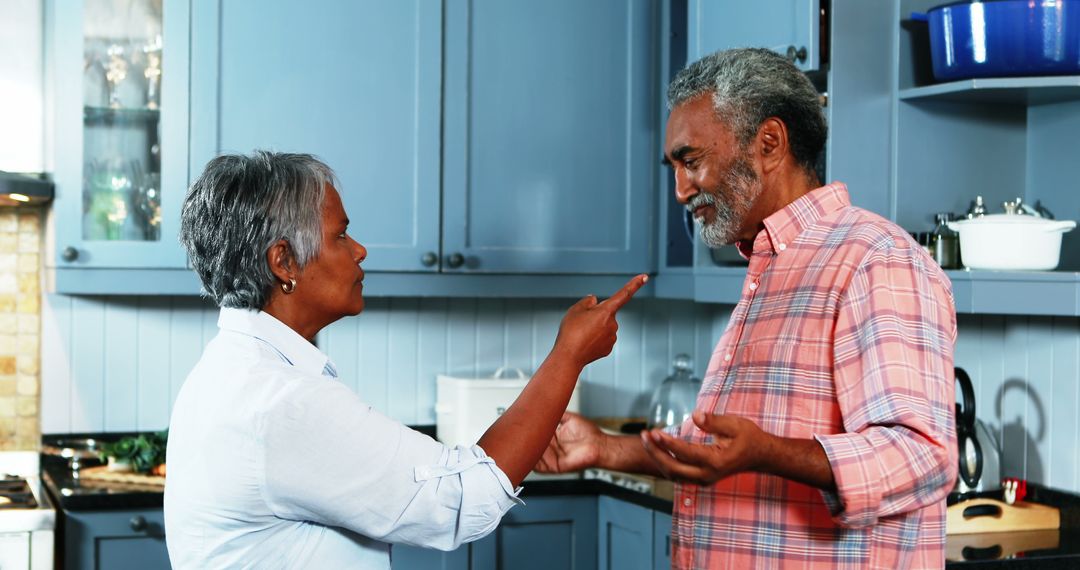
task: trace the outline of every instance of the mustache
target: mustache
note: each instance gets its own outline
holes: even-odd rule
[[[685,206],[686,210],[692,214],[698,208],[704,206],[716,206],[718,201],[716,196],[713,195],[706,192],[700,192],[691,199],[689,203]]]

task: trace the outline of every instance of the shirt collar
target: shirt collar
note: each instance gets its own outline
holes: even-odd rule
[[[760,232],[753,241],[752,250],[748,252],[750,244],[739,243],[740,251],[745,255],[749,253],[777,253],[786,249],[797,236],[824,216],[851,205],[850,198],[844,183],[833,182],[809,192],[765,218],[763,222],[765,229]]]
[[[250,336],[266,343],[280,354],[283,361],[309,373],[336,377],[336,370],[327,356],[291,328],[266,312],[233,308],[221,308],[218,323],[219,328]]]

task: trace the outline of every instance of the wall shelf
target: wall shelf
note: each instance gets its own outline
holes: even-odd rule
[[[1080,316],[1080,273],[1065,271],[1000,271],[978,270],[947,270],[946,274],[952,282],[957,313],[1065,316]]]
[[[912,101],[943,101],[969,103],[981,103],[1011,105],[1035,105],[1076,101],[1080,101],[1080,76],[1046,76],[1044,77],[1023,77],[972,79],[904,89],[898,92],[898,99]]]

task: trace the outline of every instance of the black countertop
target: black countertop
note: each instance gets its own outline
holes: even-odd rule
[[[149,508],[160,508],[163,504],[163,493],[160,489],[112,484],[106,485],[75,481],[66,459],[43,454],[41,459],[43,479],[46,487],[58,506],[64,510],[123,510]],[[670,500],[628,489],[597,479],[546,479],[524,481],[521,497],[527,501],[529,497],[560,496],[606,495],[654,510],[671,513],[672,505]],[[42,442],[48,445],[60,438],[93,437],[101,441],[113,441],[130,433],[89,434],[74,434],[45,435]],[[431,436],[435,437],[435,426],[423,425],[410,427]],[[91,466],[101,463],[93,461],[85,461],[84,465]]]

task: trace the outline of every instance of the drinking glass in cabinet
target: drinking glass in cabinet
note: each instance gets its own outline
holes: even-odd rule
[[[160,187],[160,173],[150,172],[142,175],[139,180],[135,190],[134,197],[135,208],[139,218],[139,223],[145,235],[145,239],[155,241],[160,240],[160,226],[162,217]]]

